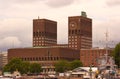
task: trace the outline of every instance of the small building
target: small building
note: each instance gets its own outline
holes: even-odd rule
[[[0,69],[2,69],[8,62],[7,56],[7,52],[3,52],[1,53],[0,54]]]
[[[94,79],[95,78],[95,74],[98,69],[96,68],[98,67],[90,67],[92,68],[88,67],[79,67],[73,70],[72,71],[71,76],[72,78],[71,79],[75,78],[77,79],[81,78],[79,79],[92,79],[90,78]],[[91,68],[91,72],[90,70]]]

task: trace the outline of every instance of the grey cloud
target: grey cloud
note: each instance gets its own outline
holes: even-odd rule
[[[14,47],[12,46],[17,47],[31,47],[32,43],[32,27],[31,22],[27,22],[29,21],[24,19],[19,19],[20,18],[16,19],[8,19],[0,20],[0,27],[1,25],[0,29],[4,29],[5,30],[0,30],[1,31],[0,34],[0,50],[2,51],[6,51],[8,49]]]
[[[108,6],[116,6],[120,5],[120,0],[108,0],[107,3]]]
[[[47,0],[46,4],[51,7],[57,8],[60,7],[66,6],[71,4],[76,0]]]
[[[21,42],[18,37],[10,36],[8,37],[6,37],[2,39],[0,39],[0,50],[2,51],[6,51],[6,49],[15,47],[19,47],[21,43]]]

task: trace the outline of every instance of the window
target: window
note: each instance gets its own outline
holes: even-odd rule
[[[77,30],[75,30],[75,34],[77,34]]]
[[[54,60],[56,60],[56,57],[54,57]]]
[[[68,37],[71,38],[71,36]]]
[[[36,36],[36,34],[37,33],[33,32],[33,36]]]
[[[74,37],[77,38],[77,36]]]
[[[36,61],[38,61],[38,57],[36,57]]]
[[[71,43],[74,44],[74,42]]]
[[[71,34],[71,30],[69,30],[69,34]]]
[[[77,39],[74,40],[77,41]]]
[[[39,35],[39,33],[37,31],[36,34],[37,38]]]
[[[74,43],[77,44],[77,42]]]
[[[33,56],[33,61],[35,61],[35,58]]]
[[[41,36],[41,32],[38,32],[38,36]]]
[[[59,57],[55,58],[58,60],[59,60]]]
[[[30,61],[32,61],[32,58],[30,56]]]
[[[39,57],[40,62],[41,61],[41,57]]]
[[[47,57],[45,57],[45,60],[47,60]]]
[[[42,56],[42,61],[44,61],[44,58]]]
[[[26,58],[23,59],[26,61]]]
[[[74,30],[72,30],[72,34],[74,34]]]
[[[77,45],[74,46],[77,47]]]

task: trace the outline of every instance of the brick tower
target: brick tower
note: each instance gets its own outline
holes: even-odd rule
[[[87,13],[83,12],[82,11],[81,16],[74,16],[68,17],[68,27],[69,31],[68,36],[68,46],[69,48],[78,49],[83,49],[81,48],[85,49],[92,48],[92,19],[86,17],[88,16],[85,14]]]
[[[57,22],[55,21],[53,21],[45,19],[41,19],[37,18],[39,19],[34,19],[33,22],[33,47],[46,46],[56,45],[57,43]]]

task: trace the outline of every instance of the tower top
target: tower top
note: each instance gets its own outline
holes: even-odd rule
[[[81,14],[81,16],[86,17],[87,17],[86,12],[82,11]]]

